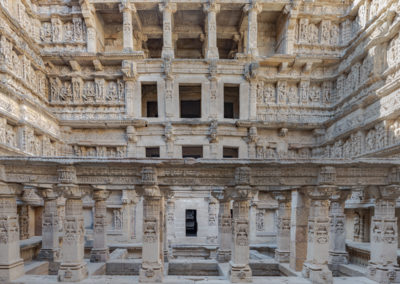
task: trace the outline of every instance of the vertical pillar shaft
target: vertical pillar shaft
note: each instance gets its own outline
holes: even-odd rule
[[[278,203],[278,220],[277,243],[277,248],[275,252],[275,260],[279,262],[289,262],[290,254],[290,233],[291,211],[290,192],[273,192],[274,196]]]
[[[233,223],[232,252],[230,264],[230,281],[233,283],[252,282],[252,272],[249,265],[249,202],[248,198],[243,196],[239,198],[235,198],[233,204]],[[247,186],[240,186],[235,189],[241,192],[248,192],[251,188]]]
[[[207,43],[206,58],[211,59],[218,59],[219,57],[217,43],[217,26],[216,15],[219,11],[220,9],[220,5],[215,3],[215,1],[210,1],[210,3],[204,5],[204,11],[207,12]]]
[[[330,241],[329,258],[329,262],[331,265],[331,269],[335,275],[339,275],[339,264],[348,264],[348,254],[346,251],[346,239],[344,205],[346,199],[349,191],[341,191],[337,190],[331,197],[329,216],[330,216]]]
[[[290,267],[296,271],[301,271],[307,254],[307,228],[308,216],[309,212],[308,203],[305,194],[299,190],[293,190],[291,197],[291,221],[290,228],[291,226],[290,235]]]
[[[231,258],[232,236],[232,221],[230,207],[230,201],[221,201],[219,207],[219,247],[217,255],[217,260],[220,262],[228,262]]]
[[[172,31],[172,16],[173,14],[176,10],[176,4],[174,3],[170,3],[169,1],[164,4],[160,4],[159,8],[162,13],[163,11],[163,39],[162,58],[167,58],[165,57],[174,58],[174,49]]]
[[[143,206],[143,237],[142,260],[142,264],[139,278],[140,282],[162,282],[163,278],[163,248],[161,232],[163,228],[162,210],[164,202],[159,190],[158,186],[151,186],[145,188],[146,193],[144,197]]]
[[[106,212],[107,210],[106,201],[110,193],[103,189],[101,190],[95,190],[93,195],[93,199],[95,200],[94,225],[94,238],[93,247],[91,251],[91,255],[90,262],[104,262],[108,260],[109,256],[109,250],[107,246],[107,233]]]
[[[134,50],[133,34],[132,17],[132,12],[135,12],[134,6],[128,2],[125,3],[120,5],[120,11],[122,12],[123,16],[123,50],[126,52],[130,52]]]
[[[59,185],[60,189],[64,192],[66,199],[66,214],[64,224],[64,231],[62,249],[62,260],[58,275],[58,281],[69,282],[76,282],[87,278],[88,274],[86,264],[84,261],[84,236],[85,232],[84,228],[83,209],[82,195],[78,186],[74,185]]]
[[[0,183],[0,282],[7,282],[16,279],[24,274],[24,266],[23,261],[20,257],[19,234],[19,226],[18,222],[16,198],[5,183]]]
[[[248,21],[247,42],[247,52],[246,50],[247,55],[255,57],[259,56],[258,55],[258,45],[257,41],[258,37],[258,28],[257,17],[259,12],[261,12],[262,8],[260,4],[254,0],[252,0],[252,4],[248,4],[245,6],[245,10],[248,14]]]
[[[327,266],[329,255],[329,230],[330,226],[329,221],[329,195],[333,187],[328,185],[309,188],[307,193],[309,198],[311,199],[310,210],[308,221],[308,236],[307,259],[304,265],[303,272],[303,276],[310,279],[314,284],[324,284],[333,283],[332,277],[332,273]]]
[[[97,51],[97,35],[96,28],[93,26],[88,26],[87,29],[87,52],[92,53],[96,53]]]
[[[371,227],[371,256],[368,267],[368,277],[380,283],[399,283],[400,279],[400,269],[397,263],[398,234],[397,221],[397,217],[395,215],[396,199],[398,198],[400,191],[400,186],[396,185],[392,185],[379,188],[379,196],[376,196],[375,203],[375,213],[372,218]]]
[[[47,189],[42,191],[42,195],[44,199],[44,210],[42,220],[42,247],[39,254],[39,259],[45,260],[49,261],[49,274],[56,275],[58,271],[60,263],[59,231],[59,217],[58,212],[57,201],[58,195],[51,189]]]

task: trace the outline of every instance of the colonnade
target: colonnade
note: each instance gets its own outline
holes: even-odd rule
[[[344,204],[350,189],[337,186],[335,167],[320,167],[317,185],[298,188],[272,191],[272,195],[278,201],[278,215],[277,246],[274,258],[281,263],[288,263],[293,270],[301,270],[304,277],[309,279],[314,283],[333,283],[332,272],[336,273],[340,264],[347,264],[347,255],[345,245],[345,225]],[[81,281],[88,276],[87,265],[84,260],[84,238],[85,234],[82,199],[85,194],[77,184],[76,169],[72,166],[63,166],[58,169],[58,183],[54,185],[37,185],[37,189],[44,201],[44,211],[42,221],[42,248],[38,258],[49,261],[51,270],[58,270],[58,281]],[[217,257],[218,262],[229,262],[230,272],[230,282],[252,282],[252,273],[249,263],[249,205],[255,191],[252,185],[250,167],[237,167],[234,185],[221,190],[216,190],[211,193],[219,202],[219,246]],[[375,199],[375,214],[372,219],[371,232],[371,259],[368,266],[368,277],[381,283],[387,283],[399,280],[399,268],[397,264],[398,229],[395,214],[396,199],[400,196],[399,170],[395,169],[388,178],[387,185],[374,187],[371,192]],[[142,263],[139,276],[140,282],[162,282],[164,273],[164,223],[168,218],[164,211],[164,191],[159,189],[156,167],[143,167],[141,174],[141,184],[136,191],[143,196],[143,234]],[[16,279],[23,274],[23,261],[20,256],[19,243],[19,230],[16,197],[18,193],[15,186],[8,185],[4,177],[0,178],[0,281]],[[94,240],[91,255],[91,262],[104,262],[108,260],[109,252],[107,245],[106,218],[106,201],[110,194],[105,185],[93,185],[92,190],[94,204]],[[57,198],[62,195],[66,198],[64,229],[62,248],[59,247]],[[230,205],[232,201],[233,213],[231,218]]]

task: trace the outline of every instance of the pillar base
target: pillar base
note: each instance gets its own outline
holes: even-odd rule
[[[83,280],[87,278],[88,276],[88,272],[86,263],[80,263],[78,264],[61,264],[58,273],[58,281],[61,282],[78,282]]]
[[[229,250],[218,250],[217,255],[217,261],[222,263],[229,262],[231,259],[231,251]]]
[[[107,248],[105,249],[92,249],[91,251],[90,262],[104,262],[108,261],[109,257],[109,249]]]
[[[218,48],[216,47],[211,47],[210,49],[209,47],[206,53],[206,58],[209,59],[219,59],[219,55]]]
[[[333,274],[334,277],[339,276],[339,266],[342,264],[348,264],[348,253],[346,252],[329,252],[329,267],[331,270]]]
[[[305,263],[303,269],[302,274],[304,278],[306,278],[310,279],[313,284],[333,284],[333,279],[332,272],[328,269],[327,265],[319,265],[315,264]]]
[[[230,262],[230,274],[229,278],[232,283],[247,283],[252,282],[252,273],[251,268],[247,265],[237,265]]]
[[[150,265],[145,265],[144,267],[143,263],[141,269],[140,267],[139,278],[139,282],[150,283],[161,283],[163,280],[163,270],[160,264]]]
[[[50,262],[56,261],[60,259],[60,249],[41,249],[39,253],[38,258],[41,260],[46,260]]]
[[[164,58],[174,58],[174,49],[170,48],[164,48],[162,49],[162,53],[161,57]]]
[[[48,271],[49,275],[57,275],[61,263],[60,256],[60,249],[41,249],[39,253],[38,258],[40,260],[44,260],[49,262],[49,267]]]
[[[290,251],[281,251],[277,249],[275,251],[275,260],[280,263],[289,263],[290,259]]]
[[[22,259],[21,259],[11,264],[0,264],[0,281],[1,283],[11,281],[16,279],[24,275],[24,263]]]
[[[367,277],[370,279],[382,284],[395,283],[400,283],[400,267],[396,266],[389,265],[387,266],[372,264],[370,263],[368,266],[367,273]]]

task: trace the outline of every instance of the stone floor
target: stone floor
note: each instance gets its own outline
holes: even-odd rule
[[[103,270],[104,264],[100,263],[88,263],[89,278],[78,283],[87,284],[131,284],[138,283],[138,276],[121,276],[99,275]],[[229,265],[226,263],[219,265],[224,275],[225,276],[166,276],[163,283],[192,284],[200,284],[204,283],[211,284],[226,284],[231,283],[226,278],[228,271]],[[281,277],[253,277],[253,284],[310,284],[311,282],[301,277],[292,276],[288,277],[283,276]],[[28,274],[10,283],[27,284],[42,284],[57,283],[57,276],[47,275],[41,275]],[[334,284],[372,284],[377,283],[364,277],[334,277]],[[40,266],[44,267],[46,263],[40,262],[32,262],[25,265],[25,270],[29,273],[28,271],[41,271]],[[33,269],[36,265],[38,269]]]

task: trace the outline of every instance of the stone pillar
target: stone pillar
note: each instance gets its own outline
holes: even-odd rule
[[[219,11],[220,9],[220,5],[216,4],[216,0],[210,0],[208,4],[204,4],[204,11],[207,12],[207,37],[206,58],[209,59],[218,59],[219,57],[218,49],[217,44],[217,28],[216,15]]]
[[[231,208],[229,200],[220,200],[219,207],[219,211],[218,220],[219,224],[218,228],[219,232],[219,248],[217,254],[217,258],[218,262],[228,262],[231,258],[232,236],[232,227]]]
[[[157,184],[157,176],[154,168],[144,168],[142,172],[143,194],[144,198],[143,203],[143,236],[142,241],[143,245],[142,250],[142,263],[139,275],[139,281],[148,283],[161,282],[163,281],[163,252],[162,231],[164,227],[163,224],[163,212],[164,204],[163,197]]]
[[[257,41],[258,35],[258,26],[257,19],[258,13],[262,12],[262,7],[260,3],[256,0],[252,0],[251,4],[245,4],[244,11],[249,14],[248,15],[248,21],[247,42],[247,47],[246,54],[249,56],[253,57],[257,57],[258,55],[258,45]]]
[[[349,190],[335,190],[330,197],[330,210],[329,214],[330,220],[330,240],[329,259],[330,267],[333,272],[334,276],[339,276],[339,264],[348,264],[348,254],[346,251],[346,242],[345,219],[344,209],[345,201],[349,193]]]
[[[93,198],[95,202],[94,223],[94,228],[93,232],[94,236],[93,247],[91,252],[90,262],[106,262],[109,257],[109,250],[107,246],[107,230],[106,213],[107,209],[106,202],[110,194],[104,187],[100,186],[95,186],[93,194]]]
[[[333,284],[332,272],[328,269],[329,247],[329,198],[334,187],[327,185],[325,186],[316,186],[307,188],[307,195],[310,199],[310,211],[308,221],[308,236],[307,259],[304,265],[302,273],[305,278],[309,278],[315,284]]]
[[[132,15],[132,12],[136,12],[135,6],[128,1],[123,1],[120,5],[120,12],[122,12],[123,16],[123,51],[126,52],[131,52],[134,50],[133,37]]]
[[[395,217],[396,200],[400,194],[400,185],[396,184],[380,187],[375,193],[375,212],[372,219],[371,230],[371,257],[368,266],[367,276],[371,279],[380,283],[400,283],[400,269],[397,263],[398,234],[397,217]]]
[[[131,118],[136,117],[136,118],[141,117],[141,100],[140,95],[141,97],[140,85],[137,81],[137,66],[135,62],[131,60],[123,60],[121,70],[123,74],[123,79],[125,82],[125,112],[127,117]]]
[[[172,242],[175,237],[175,203],[174,196],[173,192],[170,192],[167,197],[166,206],[166,212],[165,216],[166,230],[165,247],[164,249],[165,253],[168,257],[172,259],[173,255],[172,246],[171,247]]]
[[[0,282],[7,282],[18,278],[24,274],[24,265],[23,261],[20,257],[19,234],[19,230],[16,199],[14,190],[8,187],[6,183],[0,182]],[[2,172],[2,168],[0,168],[0,178],[2,178]]]
[[[57,275],[60,263],[59,231],[59,220],[57,202],[58,194],[51,188],[47,188],[39,191],[44,199],[44,208],[42,220],[42,247],[39,254],[39,259],[49,261],[49,275]]]
[[[165,0],[164,3],[159,5],[159,8],[162,13],[163,11],[163,39],[162,58],[174,58],[174,47],[172,35],[172,16],[174,12],[176,12],[177,6],[176,8],[176,3],[172,3],[168,0]]]
[[[88,274],[86,263],[84,261],[84,238],[85,232],[84,227],[82,193],[80,189],[76,184],[77,180],[75,167],[71,166],[63,166],[58,169],[58,190],[63,194],[66,199],[63,240],[62,247],[62,259],[59,271],[58,272],[58,281],[63,282],[77,282],[87,278]]]
[[[279,262],[284,262],[288,263],[290,258],[290,234],[291,226],[290,228],[291,218],[291,191],[278,191],[273,193],[274,197],[278,202],[278,212],[277,248],[275,251],[275,260]]]
[[[301,271],[305,260],[307,255],[307,226],[309,210],[309,205],[308,200],[305,195],[303,191],[298,189],[299,190],[292,190],[291,199],[291,221],[290,228],[291,226],[290,235],[290,268],[296,271]]]
[[[249,263],[249,202],[252,192],[250,184],[250,168],[246,167],[236,168],[235,177],[236,186],[232,192],[231,197],[233,200],[233,221],[232,252],[230,264],[230,281],[233,283],[237,283],[252,282],[252,272]]]

